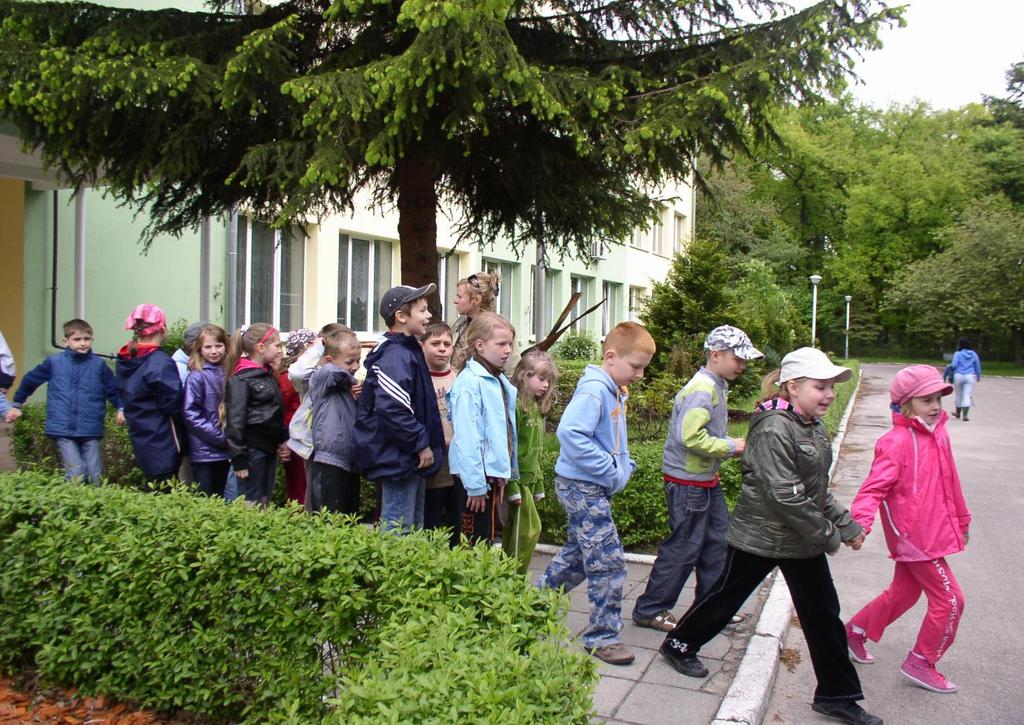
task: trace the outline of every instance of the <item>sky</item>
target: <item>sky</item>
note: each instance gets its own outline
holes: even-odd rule
[[[865,104],[883,108],[893,103],[910,103],[916,98],[929,102],[934,108],[955,108],[973,102],[982,102],[983,94],[1005,96],[1005,73],[1015,62],[1024,61],[1024,0],[916,0],[902,3],[908,5],[905,15],[906,27],[885,29],[881,34],[884,48],[866,54],[853,71],[865,82],[850,89],[855,98]],[[811,2],[792,2],[797,6],[806,6]]]

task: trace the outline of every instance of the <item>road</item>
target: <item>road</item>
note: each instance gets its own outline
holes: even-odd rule
[[[967,502],[973,513],[970,544],[965,552],[948,558],[965,594],[966,605],[956,641],[937,668],[958,685],[959,692],[939,695],[914,686],[899,674],[899,667],[914,642],[925,608],[924,599],[887,629],[881,642],[868,644],[876,662],[857,666],[866,696],[863,706],[890,725],[945,724],[998,725],[1024,723],[1024,694],[1020,685],[1024,663],[1024,577],[1021,573],[1024,527],[1024,477],[1021,472],[1024,449],[1024,379],[985,377],[975,389],[975,404],[968,424],[952,418],[948,425]],[[835,497],[848,506],[869,469],[875,440],[890,428],[888,385],[898,366],[863,365],[864,377],[835,477]],[[878,522],[859,553],[845,548],[830,563],[842,604],[844,621],[888,585],[893,571]],[[769,725],[835,722],[809,711],[815,680],[800,628],[793,626],[786,642],[799,660],[791,669],[782,666],[764,722]]]

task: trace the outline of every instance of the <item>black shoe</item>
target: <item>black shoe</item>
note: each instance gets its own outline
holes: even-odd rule
[[[882,719],[867,712],[854,701],[839,702],[815,702],[810,706],[813,711],[840,721],[854,725],[883,725]]]
[[[700,678],[707,677],[709,673],[707,669],[696,655],[691,653],[682,653],[670,646],[667,639],[661,646],[659,650],[662,655],[667,659],[669,663],[677,672],[690,677]]]
[[[963,408],[962,411],[962,419],[964,422],[968,422],[969,418],[968,419],[968,414],[969,408]]]
[[[957,419],[960,419],[961,415],[962,408],[958,407],[956,407],[954,415]]]

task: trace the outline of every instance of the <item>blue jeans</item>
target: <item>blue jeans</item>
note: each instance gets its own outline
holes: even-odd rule
[[[80,478],[94,484],[99,484],[103,473],[100,446],[100,439],[64,438],[54,438],[65,469],[65,477],[70,480]]]
[[[249,502],[268,503],[272,495],[276,480],[276,468],[277,458],[276,453],[269,453],[250,447],[248,451],[249,464],[248,475],[245,479],[237,478],[238,495]]]
[[[619,642],[622,627],[621,603],[626,575],[624,552],[611,512],[610,497],[604,488],[594,483],[556,476],[555,483],[557,497],[568,515],[567,542],[551,562],[538,581],[537,586],[543,588],[559,588],[569,591],[586,579],[590,610],[589,627],[583,634],[583,644],[588,649],[604,647]]]
[[[209,496],[223,497],[230,466],[229,460],[201,462],[192,462],[191,467],[194,480],[201,492]]]
[[[425,480],[422,476],[412,475],[406,478],[383,480],[379,482],[381,489],[381,508],[380,521],[382,529],[387,531],[397,529],[403,533],[415,528],[422,528],[424,520]]]
[[[696,568],[697,578],[695,601],[703,598],[724,570],[727,555],[726,536],[730,519],[720,485],[709,488],[671,483],[666,483],[665,488],[671,534],[661,543],[643,595],[636,602],[633,613],[634,619],[653,617],[664,611],[673,609],[691,572]]]

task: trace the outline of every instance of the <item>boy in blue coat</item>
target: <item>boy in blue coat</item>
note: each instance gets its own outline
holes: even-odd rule
[[[611,513],[610,498],[625,487],[636,465],[629,455],[626,422],[626,385],[641,379],[655,351],[655,342],[647,330],[637,323],[623,322],[614,327],[603,343],[603,365],[588,365],[558,425],[557,435],[561,448],[555,469],[556,494],[568,516],[567,541],[539,579],[538,586],[570,590],[587,579],[590,608],[589,628],[583,634],[584,647],[601,660],[614,665],[628,665],[634,661],[634,654],[621,643],[621,603],[626,575],[624,552]]]
[[[49,357],[25,375],[14,397],[13,407],[5,418],[9,423],[21,417],[21,407],[41,384],[48,383],[45,434],[56,441],[68,479],[81,478],[95,484],[99,483],[103,472],[100,451],[100,441],[103,435],[107,400],[117,409],[117,422],[124,425],[125,419],[114,375],[106,364],[92,352],[93,330],[85,320],[73,319],[63,324],[65,350]]]
[[[368,354],[364,363],[367,373],[358,401],[353,440],[357,466],[366,478],[379,484],[381,497],[381,523],[384,530],[422,528],[426,481],[438,471],[445,453],[445,441],[436,397],[425,358],[417,337],[423,333],[431,318],[426,299],[437,288],[432,283],[419,288],[404,285],[392,288],[381,299],[379,310],[389,329],[379,344]]]

